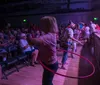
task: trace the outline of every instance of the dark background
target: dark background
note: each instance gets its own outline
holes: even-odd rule
[[[98,22],[97,20],[96,23],[99,23],[100,19],[99,19],[100,17],[100,10],[99,12],[100,8],[100,4],[99,6],[100,0],[0,0],[0,18],[1,28],[5,26],[5,24],[10,23],[11,23],[12,28],[13,27],[21,27],[23,24],[23,19],[26,19],[28,24],[29,23],[39,24],[39,21],[41,17],[47,15],[51,15],[56,17],[58,21],[58,24],[66,23],[69,21],[67,20],[71,20],[76,23],[77,23],[81,21],[88,23],[89,23],[90,20],[93,20],[94,17],[97,17],[98,18]]]

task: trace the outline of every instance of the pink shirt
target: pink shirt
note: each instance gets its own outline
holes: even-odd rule
[[[43,63],[44,62],[46,64],[55,64],[53,63],[57,62],[56,48],[56,34],[52,33],[48,33],[48,34],[42,36],[38,39],[42,40],[43,44],[40,45],[39,50],[39,57]]]

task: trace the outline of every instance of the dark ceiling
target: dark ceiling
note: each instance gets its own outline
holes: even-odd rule
[[[15,3],[25,1],[30,1],[28,0],[0,0],[0,5],[11,3]]]
[[[82,4],[86,3],[85,4],[91,3],[92,0],[6,0],[0,0],[0,14],[4,15],[5,13],[6,15],[10,13],[22,12],[26,12],[29,13],[27,12],[32,11],[32,14],[35,9],[35,13],[34,11],[35,14],[36,12],[39,13],[42,12],[41,9],[44,11],[45,10],[54,10],[51,12],[58,12],[56,13],[61,12],[61,13],[64,12],[69,12],[69,10],[73,10],[74,9],[70,9],[70,5],[75,5],[76,3],[78,8],[75,10],[73,11],[81,11],[79,10],[84,11],[85,11],[90,8],[83,9],[85,8],[80,8],[80,5],[78,7],[78,4]],[[61,7],[63,6],[64,7],[65,5],[65,8],[62,9]],[[97,2],[95,1],[99,1],[97,0],[93,0],[93,1]],[[36,10],[41,11],[39,12],[38,12]],[[95,7],[97,6],[99,5],[95,5]]]
[[[19,3],[24,1],[33,1],[33,2],[39,2],[40,1],[40,2],[44,3],[44,2],[51,3],[50,0],[48,0],[46,1],[46,0],[39,0],[39,1],[36,0],[0,0],[0,5],[9,4],[9,3]],[[59,2],[60,1],[65,3],[65,2],[71,2],[71,3],[82,3],[82,2],[87,2],[88,0],[51,0],[52,1],[52,3],[56,1],[56,2]],[[89,1],[91,1],[89,0]]]

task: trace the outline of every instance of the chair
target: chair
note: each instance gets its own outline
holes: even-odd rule
[[[1,70],[2,74],[4,75],[5,79],[8,79],[6,73],[5,75],[5,70],[6,66],[4,62],[0,62]],[[2,80],[2,77],[1,78]]]
[[[15,57],[17,58],[19,62],[23,60],[24,60],[25,64],[28,66],[29,66],[29,62],[28,64],[27,59],[28,56],[25,54],[21,54],[18,56]]]
[[[17,58],[19,62],[23,60],[26,65],[29,66],[29,63],[27,61],[28,57],[24,52],[23,54],[22,49],[19,44],[18,49],[18,55],[15,57]]]
[[[7,68],[11,65],[15,65],[13,66],[15,67],[17,72],[19,72],[19,70],[17,66],[18,59],[15,58],[17,57],[15,57],[17,53],[17,48],[13,48],[15,49],[11,48],[8,50],[8,54],[7,59],[8,60],[4,61],[6,68]],[[13,56],[12,54],[13,52]],[[8,69],[6,69],[6,70],[7,70]]]
[[[17,72],[19,72],[19,70],[17,66],[17,64],[18,60],[15,58],[9,58],[6,62],[5,60],[6,67],[9,67],[10,65],[14,65],[14,67],[15,67]]]
[[[32,63],[31,59],[32,55],[32,51],[27,51],[26,54],[27,55],[29,64],[31,65],[31,61]]]

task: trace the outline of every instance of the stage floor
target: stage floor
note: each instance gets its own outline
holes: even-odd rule
[[[8,80],[2,80],[0,81],[0,85],[43,85],[41,84],[42,80],[42,74],[43,70],[41,65],[36,65],[36,67],[26,66],[22,68],[21,68],[19,72],[15,72],[8,76]],[[58,52],[59,67],[58,72],[66,75],[77,77],[78,75],[83,76],[81,75],[86,75],[91,72],[91,66],[87,64],[87,62],[81,59],[77,56],[74,56],[74,59],[73,59],[69,57],[66,63],[66,70],[60,69],[61,65],[62,52]],[[53,84],[56,85],[94,85],[94,83],[97,82],[99,83],[95,84],[96,85],[100,85],[100,81],[98,81],[96,80],[99,79],[100,79],[100,77],[98,73],[96,71],[95,75],[90,78],[86,79],[81,79],[83,80],[76,79],[66,78],[61,76],[55,75],[54,77]],[[88,54],[88,51],[87,53],[85,52],[86,50],[84,46],[83,47],[83,48],[79,46],[76,53],[80,54],[86,57],[91,55]],[[92,58],[89,57],[88,57],[91,61],[95,61],[90,59]],[[98,79],[94,79],[96,78],[97,78]]]

